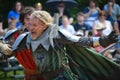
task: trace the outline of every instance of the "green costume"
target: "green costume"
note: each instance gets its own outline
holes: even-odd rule
[[[25,69],[26,76],[25,77],[26,80],[33,80],[31,79],[38,80],[79,80],[77,79],[84,80],[117,80],[112,78],[114,78],[115,70],[119,68],[120,66],[112,61],[109,60],[100,54],[92,50],[87,47],[82,46],[80,42],[77,42],[77,46],[75,43],[68,40],[62,35],[61,35],[62,33],[57,30],[56,27],[56,26],[51,25],[53,26],[48,27],[48,29],[43,33],[41,37],[35,40],[31,40],[30,37],[30,33],[20,35],[15,42],[12,47],[13,47],[13,51],[16,52],[16,57],[21,64],[22,64]],[[22,38],[21,40],[21,36],[25,36]],[[119,73],[120,71],[120,70],[118,71]],[[117,74],[116,77],[118,77]]]

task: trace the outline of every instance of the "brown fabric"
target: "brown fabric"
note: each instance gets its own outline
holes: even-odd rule
[[[26,69],[25,71],[26,77],[25,75],[25,80],[51,80],[53,78],[57,77],[61,72],[65,70],[65,69],[66,68],[62,67],[58,69],[57,69],[54,71],[52,71],[44,73],[39,73],[39,72],[34,70],[30,70]]]

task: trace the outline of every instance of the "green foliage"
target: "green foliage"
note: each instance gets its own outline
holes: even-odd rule
[[[16,79],[12,77],[13,75],[13,71],[11,71],[7,73],[7,77],[6,78],[3,71],[0,71],[0,80],[24,80],[22,79]],[[17,76],[19,74],[23,74],[23,71],[17,71]]]

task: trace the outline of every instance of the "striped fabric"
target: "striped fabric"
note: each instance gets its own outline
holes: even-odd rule
[[[116,79],[112,79],[113,78],[113,75],[117,73],[114,72],[115,69],[119,69],[117,68],[120,67],[120,66],[112,61],[108,60],[107,58],[96,52],[86,47],[79,47],[72,44],[71,43],[71,47],[70,45],[66,45],[66,49],[69,56],[72,60],[73,63],[74,61],[74,65],[72,64],[70,65],[72,70],[73,70],[74,73],[80,76],[81,80],[118,80]],[[112,78],[110,79],[107,78]],[[118,77],[117,75],[116,77]]]
[[[59,69],[65,65],[65,66],[68,65],[68,59],[65,52],[64,51],[63,52],[61,48],[57,48],[57,45],[54,50],[52,46],[51,45],[48,51],[44,48],[41,46],[37,48],[35,52],[34,51],[32,55],[34,56],[34,60],[37,66],[37,70],[42,74],[45,76],[47,77],[45,78],[49,78],[45,75],[44,74],[44,73],[48,73],[54,71],[56,71],[56,69]],[[72,72],[69,67],[68,68],[62,71],[59,72],[57,76],[52,78],[52,80],[59,80],[60,79],[60,75],[64,76],[66,80],[77,80],[73,73]],[[42,55],[42,62],[40,62],[40,60],[36,58],[41,55],[44,54],[44,58]]]

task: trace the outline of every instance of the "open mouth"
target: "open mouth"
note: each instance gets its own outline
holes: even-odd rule
[[[36,35],[36,32],[31,32],[31,35]]]

